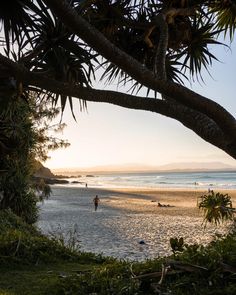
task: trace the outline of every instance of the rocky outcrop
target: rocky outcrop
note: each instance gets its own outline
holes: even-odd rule
[[[39,162],[38,161],[36,170],[34,174],[35,177],[44,178],[55,178],[55,176],[51,171],[50,169],[44,166]]]
[[[43,179],[46,184],[65,184],[69,183],[69,181],[62,179],[58,179],[58,177],[52,173],[50,169],[44,166],[39,162],[37,162],[36,165],[36,170],[33,176],[33,180],[37,182],[39,179]]]

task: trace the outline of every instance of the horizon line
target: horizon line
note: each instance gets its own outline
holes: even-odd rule
[[[142,169],[128,169],[124,170],[120,169],[103,170],[99,169],[95,170],[89,169],[80,169],[72,168],[74,169],[66,168],[55,168],[49,169],[55,173],[105,173],[132,173],[140,173],[144,172],[148,173],[163,172],[225,172],[236,172],[236,166],[232,168],[187,168],[159,169]]]

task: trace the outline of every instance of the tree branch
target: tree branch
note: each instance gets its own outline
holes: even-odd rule
[[[51,9],[64,23],[67,26],[76,34],[101,55],[111,62],[117,65],[134,79],[147,87],[174,99],[179,102],[206,115],[210,118],[214,120],[217,124],[229,138],[236,140],[236,121],[234,117],[221,106],[215,102],[192,91],[185,87],[172,82],[160,80],[156,79],[154,73],[149,70],[133,58],[118,48],[112,43],[104,37],[104,35],[91,25],[73,10],[68,1],[62,0],[43,0]]]
[[[206,141],[220,148],[225,151],[233,157],[236,158],[236,149],[233,149],[230,153],[228,147],[231,142],[226,141],[224,134],[214,121],[202,114],[179,104],[173,104],[175,103],[152,98],[140,97],[114,91],[106,91],[87,88],[72,84],[60,82],[47,77],[44,74],[31,72],[23,66],[16,63],[5,57],[0,54],[0,64],[5,65],[1,70],[7,74],[12,75],[27,85],[31,85],[37,88],[44,89],[48,91],[62,95],[71,96],[84,100],[94,102],[101,102],[108,103],[131,109],[151,111],[177,120],[185,126],[189,128]]]

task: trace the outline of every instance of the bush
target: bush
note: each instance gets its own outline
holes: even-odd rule
[[[92,294],[126,295],[137,294],[139,287],[139,281],[132,279],[132,275],[130,269],[130,263],[118,261],[113,259],[111,262],[106,263],[90,272],[69,276],[60,280],[52,290],[50,290],[50,294],[54,295],[75,294],[85,295]]]
[[[214,222],[216,225],[222,222],[229,220],[233,220],[233,213],[231,197],[227,194],[218,193],[220,192],[215,193],[212,190],[209,194],[201,196],[201,201],[198,206],[204,213],[204,218],[205,226],[207,222],[212,223]]]
[[[65,246],[61,244],[56,240],[49,239],[49,238],[41,234],[36,228],[25,223],[18,217],[9,210],[0,210],[0,260],[2,264],[11,262],[18,263],[31,264],[46,263],[58,260],[59,259],[67,259],[71,260],[79,258],[79,252],[72,251]]]

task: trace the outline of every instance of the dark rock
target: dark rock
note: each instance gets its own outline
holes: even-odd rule
[[[142,241],[139,241],[139,244],[144,245],[142,244],[146,244],[144,240],[140,240]]]
[[[35,177],[48,178],[54,178],[55,176],[51,171],[50,169],[44,166],[39,162],[37,162],[36,165],[36,170],[34,174]]]
[[[61,179],[53,178],[42,177],[32,176],[32,181],[38,183],[39,183],[41,179],[46,183],[44,184],[65,184],[69,183],[69,181]]]
[[[43,178],[46,184],[68,184],[69,182],[68,180],[53,178]]]

